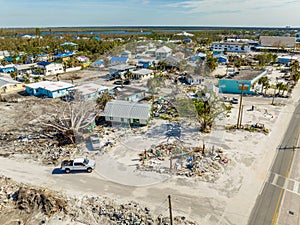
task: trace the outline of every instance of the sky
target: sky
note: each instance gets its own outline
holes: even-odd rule
[[[0,0],[0,27],[4,28],[13,27],[37,27],[90,26],[178,26],[243,26],[252,27],[256,26],[263,27],[283,27],[287,26],[296,27],[300,27],[300,0],[194,0]]]

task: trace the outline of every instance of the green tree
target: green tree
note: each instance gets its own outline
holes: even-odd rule
[[[207,54],[207,56],[206,63],[211,72],[215,70],[217,68],[218,64],[218,59],[213,57],[213,54]]]
[[[214,92],[207,92],[207,90],[203,90],[202,93],[206,93],[204,97],[202,94],[198,96],[198,98],[194,100],[194,102],[198,117],[198,120],[200,124],[200,131],[205,132],[210,132],[212,127],[215,122],[217,118],[224,116],[225,116],[226,108],[225,104],[222,102]]]
[[[10,71],[10,75],[12,79],[16,80],[17,76],[18,75],[16,71],[12,71],[11,73]]]
[[[300,72],[296,72],[292,73],[291,77],[294,82],[297,83],[299,81],[300,77]]]
[[[282,82],[280,82],[276,84],[276,88],[278,89],[278,93],[280,96],[280,91],[284,89],[284,83]]]
[[[289,91],[290,87],[288,85],[284,84],[284,86],[282,88],[282,94],[284,97],[284,92],[287,91]]]
[[[152,99],[153,103],[154,101],[154,95],[158,93],[160,87],[166,86],[165,85],[165,77],[161,76],[156,76],[152,78],[149,78],[147,81],[148,92],[149,91],[150,92]]]
[[[107,103],[108,102],[112,100],[113,100],[112,94],[111,96],[108,92],[105,92],[101,94],[100,95],[97,99],[96,102],[98,107],[102,110],[104,110],[105,107]]]
[[[265,87],[265,95],[267,90],[270,86],[270,82],[269,84],[270,81],[268,77],[264,76],[260,78],[258,82],[258,84],[261,84],[262,86],[262,93]]]

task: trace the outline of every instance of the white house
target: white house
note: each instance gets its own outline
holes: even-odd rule
[[[47,62],[43,61],[44,62],[39,62],[37,63],[37,67],[42,69],[44,71],[44,75],[54,75],[64,73],[64,71],[62,63]]]
[[[7,56],[10,56],[10,53],[6,50],[2,51],[0,51],[0,60],[4,59],[6,55]]]
[[[212,50],[216,52],[225,52],[223,51],[231,52],[242,53],[242,52],[246,53],[250,51],[250,45],[246,43],[234,42],[214,42],[212,45]]]
[[[148,69],[144,68],[143,69],[135,70],[137,71],[132,71],[133,75],[134,73],[134,78],[137,79],[143,79],[150,78],[153,74],[153,70]]]
[[[130,71],[131,72],[136,68],[135,66],[125,65],[121,64],[123,65],[118,65],[110,67],[109,68],[109,72],[110,76],[119,75],[125,74],[125,73]]]
[[[137,102],[132,102],[117,100],[113,100],[115,101],[108,102],[105,107],[105,109],[103,115],[105,116],[105,120],[113,123],[122,124],[142,125],[146,125],[150,121],[151,113],[151,104],[147,103]]]
[[[188,84],[192,85],[196,85],[201,84],[204,80],[203,78],[198,75],[191,75],[189,74],[185,76],[185,79]]]
[[[172,49],[168,47],[164,46],[156,50],[156,59],[165,59],[172,54]]]
[[[17,65],[13,66],[15,67],[15,71],[19,74],[17,75],[32,74],[32,70],[36,67],[37,64],[35,63],[31,63],[33,64],[25,64]]]
[[[125,51],[121,53],[120,57],[125,58],[131,59],[130,58],[132,57],[132,53],[130,51],[126,50]]]
[[[108,91],[108,87],[93,83],[85,83],[87,84],[82,84],[73,88],[69,89],[70,95],[75,95],[73,94],[78,93],[81,99],[84,100],[96,100],[99,96],[100,94],[105,92]]]

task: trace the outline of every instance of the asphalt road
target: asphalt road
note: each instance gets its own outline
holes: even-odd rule
[[[298,136],[299,132],[300,122],[300,105],[299,103],[295,110],[281,144],[277,150],[277,154],[269,174],[270,174],[266,181],[262,191],[258,197],[255,204],[254,208],[252,210],[248,223],[250,225],[271,225],[276,224],[279,209],[285,189],[285,178],[289,176],[291,165],[294,157],[295,151],[293,151],[293,147],[297,141]],[[300,150],[299,148],[295,148],[296,151]]]

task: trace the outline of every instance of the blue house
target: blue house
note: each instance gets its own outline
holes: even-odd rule
[[[94,36],[94,38],[96,41],[100,41],[102,39],[100,37],[96,36]]]
[[[193,42],[192,41],[192,39],[188,37],[186,37],[182,40],[187,43]]]
[[[196,61],[202,59],[200,60],[205,60],[207,56],[205,53],[198,53],[194,55],[189,58],[189,61],[195,62]]]
[[[58,81],[59,82],[43,81],[41,82],[39,82],[26,85],[26,93],[30,94],[28,95],[41,96],[45,96],[49,98],[55,98],[64,96],[69,94],[69,89],[75,87],[73,86],[75,85],[64,82]]]
[[[0,72],[5,73],[10,73],[16,71],[15,69],[15,65],[14,64],[10,64],[5,66],[0,66]]]
[[[255,86],[260,78],[267,74],[266,70],[261,71],[255,70],[241,70],[234,75],[230,75],[224,78],[219,80],[219,85],[218,83],[219,91],[220,93],[224,93],[239,94],[243,91],[243,93],[248,94],[255,94],[256,92]]]
[[[54,58],[64,58],[69,57],[75,54],[74,53],[73,51],[68,51],[70,52],[62,53],[61,53],[54,55]]]
[[[110,63],[112,66],[116,65],[127,64],[128,60],[128,58],[126,57],[121,57],[113,56],[112,58],[111,56]]]
[[[139,59],[137,65],[138,68],[150,68],[148,67],[153,66],[153,60],[149,59]]]
[[[214,55],[213,58],[217,58],[218,59],[218,63],[227,63],[227,57],[225,55],[221,54],[216,54],[218,55]]]
[[[280,56],[277,58],[277,62],[280,63],[288,65],[291,63],[295,62],[297,59],[297,57],[288,55],[284,56]]]

